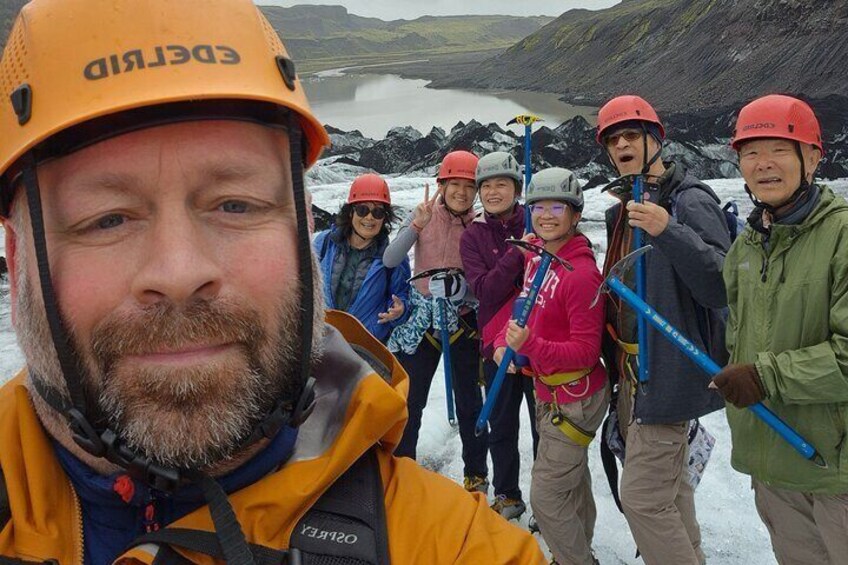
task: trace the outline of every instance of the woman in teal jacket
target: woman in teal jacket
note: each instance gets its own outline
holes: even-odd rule
[[[394,326],[405,321],[409,288],[410,266],[408,258],[392,269],[385,267],[382,258],[391,228],[397,217],[392,207],[388,185],[379,175],[369,173],[357,177],[351,186],[347,200],[336,217],[336,225],[316,235],[313,246],[318,257],[323,277],[323,291],[327,307],[345,311],[356,317],[377,338],[385,342]]]

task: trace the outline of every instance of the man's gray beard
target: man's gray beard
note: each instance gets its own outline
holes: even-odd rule
[[[162,305],[126,316],[117,314],[100,323],[93,332],[91,343],[82,348],[69,326],[70,340],[84,365],[80,374],[90,403],[128,446],[159,464],[179,468],[201,468],[225,462],[235,456],[256,425],[280,401],[296,403],[301,386],[300,291],[288,297],[282,296],[275,321],[277,328],[274,336],[260,326],[261,315],[252,309],[219,301],[190,304],[185,307]],[[26,275],[25,242],[19,242],[15,329],[32,377],[67,396],[67,389],[54,347],[41,296]],[[154,351],[156,345],[178,346],[206,338],[236,342],[241,352],[238,361],[229,360],[200,368],[126,370],[122,363],[123,356]],[[312,354],[313,364],[320,357],[324,330],[324,306],[320,271],[313,255],[313,288],[314,300]]]

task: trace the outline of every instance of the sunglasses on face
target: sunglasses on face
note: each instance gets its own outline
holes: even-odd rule
[[[605,138],[605,144],[608,146],[614,146],[618,144],[620,139],[623,138],[628,142],[632,143],[642,137],[643,132],[638,130],[624,130],[613,133]]]
[[[564,215],[566,207],[566,204],[555,204],[549,205],[534,204],[530,205],[531,215],[542,215],[547,213],[555,217],[560,217]]]
[[[357,216],[363,218],[367,217],[369,214],[376,220],[381,220],[385,218],[387,214],[386,208],[380,207],[370,207],[365,204],[356,204],[353,209]]]

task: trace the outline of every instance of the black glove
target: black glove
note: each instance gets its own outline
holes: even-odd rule
[[[745,408],[763,400],[766,396],[765,388],[755,366],[751,364],[732,364],[727,366],[713,378],[713,383],[725,400],[740,408]]]

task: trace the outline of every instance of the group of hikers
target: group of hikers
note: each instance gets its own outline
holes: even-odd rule
[[[537,171],[526,188],[516,158],[502,151],[479,157],[459,148],[443,157],[434,186],[388,241],[397,213],[386,181],[373,173],[356,178],[332,229],[312,236],[304,170],[316,162],[330,138],[310,109],[292,62],[272,28],[251,1],[32,0],[20,11],[0,63],[0,217],[5,235],[14,328],[27,366],[0,389],[0,564],[206,563],[545,563],[536,538],[510,521],[527,512],[519,481],[519,419],[523,399],[531,412],[534,457],[529,503],[554,563],[597,564],[592,545],[596,517],[587,448],[609,414],[601,441],[623,461],[619,500],[639,551],[648,564],[704,564],[689,467],[689,442],[701,416],[727,407],[734,469],[751,476],[756,505],[780,564],[844,564],[848,555],[848,251],[841,245],[848,228],[848,205],[813,177],[824,152],[819,124],[810,106],[792,96],[766,95],[742,107],[731,139],[754,209],[735,241],[716,193],[675,162],[662,161],[665,128],[653,108],[637,95],[616,96],[599,110],[597,138],[621,178],[609,191],[619,201],[606,212],[607,257],[599,270],[590,242],[579,228],[585,197],[575,173],[558,167]],[[462,445],[464,485],[425,470],[414,462],[423,411],[439,360],[447,360]],[[723,369],[707,375],[658,331],[640,327],[639,314],[618,293],[601,293],[609,276],[618,276]],[[805,460],[750,409],[765,405],[816,448],[815,461]],[[507,372],[486,428],[474,426],[502,363]],[[651,246],[637,273],[618,268],[640,241]],[[488,505],[490,453],[495,500]]]

